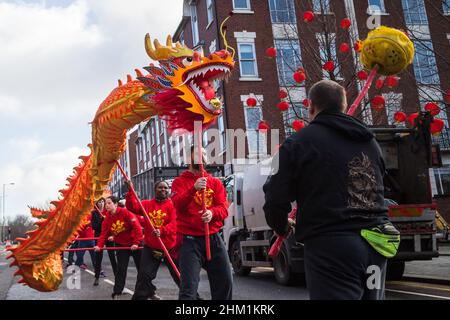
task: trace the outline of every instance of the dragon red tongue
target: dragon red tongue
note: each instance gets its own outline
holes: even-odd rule
[[[208,81],[202,81],[200,84],[200,86],[203,92],[205,99],[209,101],[215,97],[215,92],[214,88],[210,85]]]

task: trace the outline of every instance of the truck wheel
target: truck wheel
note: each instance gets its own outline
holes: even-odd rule
[[[279,253],[277,257],[274,259],[273,264],[275,277],[277,282],[282,285],[286,285],[287,286],[292,284],[294,279],[294,275],[291,270],[289,263],[289,260],[286,248],[287,247],[283,244]]]
[[[230,259],[234,273],[240,276],[247,276],[249,275],[251,271],[251,267],[242,266],[242,258],[240,252],[240,245],[239,240],[235,240],[232,244],[231,247],[229,255],[230,255]]]
[[[403,276],[405,268],[405,262],[403,261],[397,261],[393,262],[388,262],[387,266],[386,279],[386,280],[390,281],[395,280],[400,280]]]

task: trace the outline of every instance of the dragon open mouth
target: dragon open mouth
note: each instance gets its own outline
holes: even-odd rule
[[[201,66],[203,67],[191,71],[184,77],[184,81],[196,97],[202,107],[208,112],[214,114],[220,114],[223,102],[221,98],[217,97],[215,81],[228,80],[231,73],[231,68],[224,64],[212,64],[214,65]]]

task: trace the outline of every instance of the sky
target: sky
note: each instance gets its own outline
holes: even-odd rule
[[[90,141],[91,128],[89,124],[101,102],[117,84],[118,79],[125,81],[127,73],[135,76],[134,69],[148,65],[150,61],[144,49],[144,37],[147,32],[154,38],[165,40],[166,36],[174,33],[182,16],[182,0],[70,0],[24,1],[0,0],[0,189],[6,184],[5,218],[29,213],[28,205],[41,207],[50,201],[58,199],[58,191],[64,187],[66,178],[72,173],[72,168],[79,163],[78,156],[88,154],[87,145]]]

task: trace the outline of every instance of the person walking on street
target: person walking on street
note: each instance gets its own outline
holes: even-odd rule
[[[385,168],[381,150],[373,135],[363,123],[343,112],[347,109],[346,90],[336,82],[324,80],[314,84],[309,93],[310,102],[310,125],[296,133],[284,142],[273,162],[278,162],[278,171],[269,177],[264,187],[265,197],[264,211],[268,225],[279,235],[287,235],[289,231],[288,214],[291,210],[291,203],[297,201],[297,213],[295,231],[296,240],[304,244],[304,257],[307,288],[311,299],[383,299],[387,258],[395,255],[399,241],[399,233],[389,221],[384,200],[383,179]],[[369,285],[371,275],[377,277],[376,286]]]
[[[99,239],[101,232],[102,228],[102,224],[106,215],[108,214],[104,207],[105,207],[105,198],[100,198],[96,203],[94,209],[91,213],[91,219],[92,227],[94,231],[94,237]],[[106,277],[105,273],[102,270],[103,250],[95,253],[96,257],[95,259],[96,263],[95,268],[95,275],[94,286],[98,286],[100,276]],[[116,275],[117,265],[116,254],[114,250],[107,250],[107,251],[114,276]],[[107,248],[114,247],[114,243],[107,240],[105,244]],[[96,246],[99,240],[95,240]]]
[[[225,190],[220,180],[208,174],[203,178],[200,171],[199,156],[194,154],[194,147],[192,147],[189,168],[173,181],[172,188],[172,200],[177,210],[177,228],[182,237],[182,241],[179,253],[179,262],[181,277],[181,286],[179,296],[179,300],[196,300],[202,267],[207,271],[210,286],[212,300],[232,300],[232,275],[228,255],[223,242],[217,231],[223,226],[223,220],[228,216],[226,196]],[[211,260],[206,260],[205,223],[209,223]],[[202,193],[204,189],[206,210],[202,209]],[[203,163],[206,163],[206,156],[203,148]]]
[[[115,282],[112,295],[112,298],[115,299],[122,294],[125,284],[130,255],[132,256],[137,269],[139,272],[140,256],[139,245],[142,239],[142,232],[141,227],[135,215],[124,208],[118,207],[118,198],[114,196],[111,196],[106,199],[105,207],[108,214],[102,224],[102,228],[98,243],[95,247],[95,251],[98,252],[104,247],[106,240],[113,241],[119,246],[124,247],[130,247],[130,250],[117,250],[117,269],[115,277]]]
[[[138,201],[130,190],[126,195],[126,208],[133,213],[141,215],[147,214],[155,229],[153,232],[146,218],[142,224],[144,228],[144,246],[141,257],[140,267],[135,288],[135,292],[132,298],[134,300],[148,300],[146,299],[158,300],[162,299],[156,293],[156,287],[152,282],[156,277],[161,261],[164,257],[164,252],[162,247],[158,240],[160,238],[169,252],[175,246],[176,240],[176,211],[170,198],[168,198],[169,192],[169,187],[166,181],[160,181],[155,184],[155,198],[151,200],[144,200],[141,202],[146,212],[142,212]],[[170,264],[166,259],[166,264],[173,279],[178,287],[180,282],[175,272]]]

